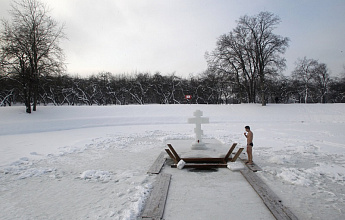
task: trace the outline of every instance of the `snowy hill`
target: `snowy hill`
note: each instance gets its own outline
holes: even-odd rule
[[[240,105],[155,105],[133,106],[86,106],[38,107],[38,111],[30,115],[26,114],[23,107],[8,107],[0,108],[0,193],[2,198],[0,202],[0,219],[135,219],[140,214],[155,177],[145,173],[157,156],[165,147],[165,139],[192,139],[194,126],[187,123],[187,118],[192,117],[194,111],[200,109],[211,122],[202,126],[206,137],[216,139],[225,144],[236,142],[241,146],[245,145],[244,126],[250,125],[254,133],[254,161],[262,167],[263,171],[258,174],[280,197],[287,201],[286,205],[301,219],[342,219],[345,214],[344,188],[345,182],[345,146],[344,142],[345,118],[345,104],[317,104],[269,105],[265,107],[253,104]]]

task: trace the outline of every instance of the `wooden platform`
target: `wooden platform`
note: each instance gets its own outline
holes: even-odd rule
[[[247,169],[239,172],[243,173],[242,174],[250,184],[260,197],[263,201],[264,203],[274,216],[277,220],[298,220],[298,219],[288,208],[283,205],[282,201],[256,174],[249,169]]]
[[[148,219],[154,220],[158,220],[162,219],[169,188],[171,178],[171,174],[160,173],[157,177],[154,187],[148,200],[145,206],[145,208],[141,216],[141,219],[150,220]]]
[[[202,169],[223,168],[227,168],[227,162],[235,162],[240,155],[243,150],[243,148],[239,148],[239,149],[236,153],[233,158],[231,157],[232,153],[235,148],[237,144],[238,143],[234,143],[229,150],[224,158],[181,158],[170,143],[166,145],[170,148],[165,150],[173,161],[174,161],[174,164],[170,166],[173,168],[177,168],[177,165],[180,160],[182,160],[186,163],[183,168],[191,168]]]

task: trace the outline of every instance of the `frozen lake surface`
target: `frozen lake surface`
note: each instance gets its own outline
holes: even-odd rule
[[[345,104],[313,104],[269,105],[265,107],[254,104],[243,104],[239,105],[155,105],[133,106],[45,106],[39,106],[37,111],[30,115],[26,114],[24,107],[0,107],[0,210],[0,219],[136,219],[141,212],[156,176],[147,175],[147,170],[166,145],[166,140],[193,140],[195,136],[193,130],[195,126],[187,121],[196,110],[202,110],[204,116],[209,118],[209,124],[202,124],[205,139],[214,139],[227,146],[235,142],[241,147],[245,147],[244,126],[250,125],[254,135],[253,160],[264,170],[257,173],[284,202],[299,219],[343,219],[345,215],[345,146],[344,142],[345,118]],[[227,187],[227,181],[218,181],[214,183]],[[205,200],[206,205],[212,205]]]

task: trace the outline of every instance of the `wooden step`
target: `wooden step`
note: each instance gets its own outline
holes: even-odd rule
[[[226,168],[227,166],[227,164],[216,163],[212,164],[213,163],[209,163],[205,164],[187,164],[182,168],[190,168],[203,169],[220,168]],[[170,166],[173,168],[177,168],[177,165],[175,164]]]

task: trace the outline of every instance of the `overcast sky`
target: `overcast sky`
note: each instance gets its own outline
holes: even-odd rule
[[[154,73],[159,70],[162,74],[170,74],[174,72],[178,76],[187,77],[191,74],[197,75],[207,69],[207,65],[204,56],[205,52],[214,50],[218,37],[233,30],[239,17],[246,15],[253,16],[262,11],[269,11],[279,16],[282,22],[274,32],[284,37],[290,37],[290,45],[285,54],[288,67],[284,74],[289,75],[294,68],[296,60],[304,57],[316,59],[320,62],[326,63],[333,75],[337,75],[342,71],[345,64],[345,0],[40,0],[49,6],[53,18],[66,26],[65,33],[69,39],[60,43],[66,56],[67,72],[71,74],[87,75],[96,74],[102,71],[107,71],[114,74],[123,73],[147,72]],[[11,0],[0,0],[0,9],[1,17],[8,19]]]

